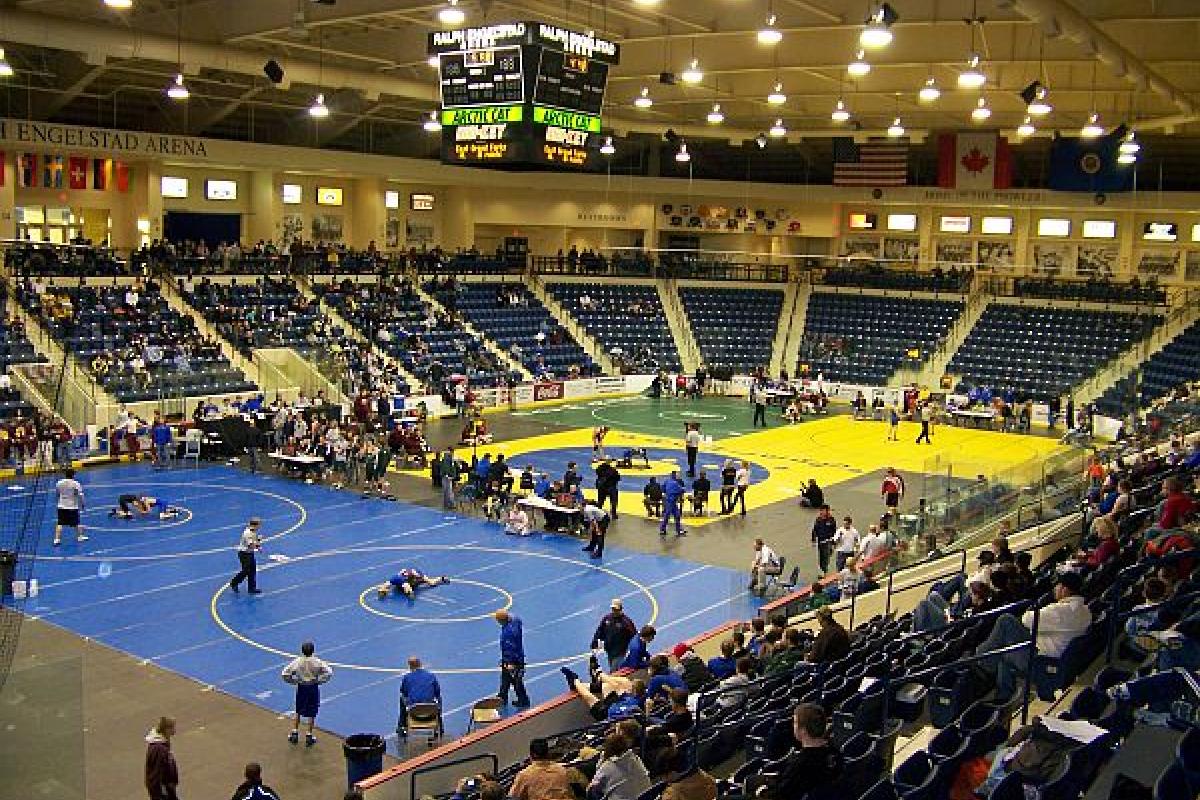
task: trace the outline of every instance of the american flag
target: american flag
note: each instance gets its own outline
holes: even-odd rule
[[[909,146],[907,140],[871,140],[860,144],[849,138],[842,137],[834,140],[833,148],[834,164],[833,186],[865,186],[870,187],[893,186],[903,186],[907,184],[907,162]]]

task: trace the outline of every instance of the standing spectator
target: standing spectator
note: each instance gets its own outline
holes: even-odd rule
[[[861,540],[859,547],[859,559],[865,565],[873,565],[889,548],[889,537],[875,524],[871,524],[868,530],[868,535]]]
[[[686,486],[680,478],[677,471],[673,470],[670,475],[663,483],[663,511],[659,530],[660,536],[665,536],[669,522],[673,517],[675,525],[676,536],[685,536],[681,523],[683,499],[686,493]]]
[[[597,505],[603,507],[606,500],[610,503],[611,517],[614,520],[618,518],[618,485],[621,479],[620,473],[608,459],[604,459],[596,468],[595,472],[596,476],[595,480],[597,493]]]
[[[762,595],[765,590],[768,576],[779,576],[782,571],[782,566],[776,553],[760,538],[756,538],[754,544],[755,554],[750,568],[751,574],[750,590],[757,595]]]
[[[585,500],[581,514],[583,526],[589,534],[589,543],[581,549],[589,553],[591,557],[597,559],[602,558],[607,530],[610,523],[609,513],[592,500]]]
[[[728,513],[732,514],[735,507],[740,501],[741,509],[740,513],[743,517],[747,515],[746,504],[746,493],[750,484],[750,465],[748,461],[743,460],[740,465],[735,474],[735,494],[731,500]]]
[[[523,647],[523,627],[521,619],[503,610],[494,613],[495,620],[502,627],[499,641],[501,654],[501,679],[498,697],[507,705],[510,686],[515,693],[515,701],[513,705],[517,707],[529,707],[531,702],[523,682],[525,668],[525,655]]]
[[[894,467],[889,467],[881,484],[881,496],[885,502],[886,514],[893,515],[897,513],[899,503],[903,499],[905,488],[903,478],[899,475]]]
[[[854,556],[857,551],[859,543],[859,533],[854,526],[851,516],[845,516],[841,525],[836,529],[834,550],[835,560],[835,570],[839,572],[844,568],[847,559]]]
[[[921,427],[921,431],[915,442],[918,444],[923,441],[928,444],[932,444],[930,436],[930,427],[932,416],[932,404],[928,402],[921,405],[916,412],[918,416]]]
[[[594,650],[602,646],[608,660],[609,671],[616,671],[627,653],[630,643],[637,634],[636,626],[623,610],[623,602],[618,598],[614,598],[610,605],[610,612],[602,618],[594,634],[590,647]]]
[[[179,781],[178,768],[171,747],[171,739],[177,729],[174,718],[163,716],[144,738],[147,744],[144,781],[150,800],[177,800],[177,789]]]
[[[159,468],[165,468],[168,463],[169,449],[172,442],[172,435],[171,428],[160,415],[156,413],[151,430],[151,437],[154,448],[154,467]]]
[[[814,520],[811,535],[812,541],[817,547],[818,562],[822,574],[827,574],[829,570],[830,559],[837,541],[837,525],[828,505],[821,505],[818,514]]]
[[[752,427],[757,427],[761,421],[763,428],[767,427],[766,414],[767,397],[765,388],[756,381],[751,385],[750,392],[750,402],[754,405]]]
[[[231,580],[229,585],[232,591],[238,592],[238,587],[243,580],[247,582],[249,594],[262,594],[261,590],[257,588],[256,575],[257,568],[256,561],[256,554],[261,548],[261,540],[259,536],[261,521],[259,517],[252,517],[243,531],[237,549],[238,558],[241,569]]]
[[[320,685],[328,682],[332,677],[332,668],[321,659],[315,656],[315,647],[312,641],[305,641],[301,647],[301,655],[288,664],[282,671],[282,677],[285,682],[296,687],[295,698],[295,710],[292,729],[288,735],[288,741],[293,744],[297,744],[299,739],[299,728],[302,719],[307,721],[307,729],[305,739],[306,746],[313,746],[317,742],[314,733],[315,720],[319,710],[320,698]]]
[[[438,472],[440,479],[444,510],[452,510],[456,507],[455,490],[455,484],[459,476],[459,470],[457,462],[450,448],[446,448],[439,462],[440,466]]]
[[[887,441],[898,441],[898,428],[900,420],[900,414],[897,404],[893,403],[889,408],[887,412],[888,426],[888,432]]]
[[[261,765],[252,762],[246,765],[244,772],[244,782],[237,788],[232,796],[231,800],[279,800],[279,795],[271,788],[263,783]]]
[[[438,734],[443,732],[440,709],[442,701],[439,681],[433,673],[423,668],[421,661],[415,656],[410,656],[407,663],[409,671],[402,680],[400,687],[397,732],[401,736],[406,736],[409,710],[412,706],[419,704],[435,704],[439,707],[438,716]]]
[[[467,392],[465,379],[456,383],[454,387],[453,394],[457,416],[465,419],[467,411]]]
[[[685,438],[685,449],[688,466],[687,476],[691,478],[696,478],[696,464],[698,452],[701,441],[701,436],[698,423],[688,423],[686,427]]]
[[[633,670],[641,670],[647,668],[650,660],[649,645],[656,636],[656,629],[650,625],[643,625],[637,636],[630,643],[625,657],[619,668]]]
[[[84,505],[84,493],[81,485],[75,478],[75,470],[69,467],[64,471],[64,477],[56,483],[57,509],[57,518],[54,533],[53,546],[61,546],[62,527],[71,527],[75,529],[77,542],[83,542],[88,540],[80,521],[80,515]]]

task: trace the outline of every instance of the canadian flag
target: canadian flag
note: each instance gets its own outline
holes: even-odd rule
[[[1010,147],[1007,140],[993,131],[943,134],[939,135],[938,150],[938,187],[970,190],[991,189],[1005,189],[1011,186],[1012,168]]]

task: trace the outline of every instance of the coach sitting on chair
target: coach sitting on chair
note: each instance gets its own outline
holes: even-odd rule
[[[408,659],[409,671],[402,680],[400,688],[399,709],[396,733],[402,737],[407,735],[407,725],[409,717],[409,709],[420,704],[434,704],[438,706],[437,719],[437,732],[439,736],[443,733],[440,686],[437,677],[431,672],[422,667],[420,659],[411,655]],[[415,719],[415,721],[425,722],[429,719]]]
[[[651,476],[643,491],[644,498],[643,501],[648,518],[657,518],[662,515],[663,491],[662,487],[654,476]]]

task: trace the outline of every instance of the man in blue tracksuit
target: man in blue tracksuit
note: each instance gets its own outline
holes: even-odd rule
[[[650,642],[656,637],[656,629],[650,625],[644,625],[637,636],[630,643],[624,659],[620,665],[620,669],[639,670],[647,668],[650,658],[648,649]]]
[[[669,520],[673,517],[675,522],[676,536],[685,536],[681,525],[682,505],[686,492],[686,488],[677,471],[672,471],[671,475],[662,484],[664,500],[663,505],[663,513],[660,526],[660,536],[665,536]]]
[[[503,609],[494,613],[494,618],[501,627],[500,641],[501,659],[501,679],[500,688],[497,696],[507,704],[509,688],[514,690],[516,697],[514,707],[529,707],[531,703],[523,682],[525,667],[525,656],[523,646],[522,623],[519,617],[513,616]]]

